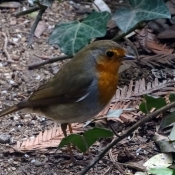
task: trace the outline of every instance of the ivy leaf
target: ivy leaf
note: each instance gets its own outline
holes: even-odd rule
[[[93,12],[82,21],[77,21],[62,23],[56,25],[54,30],[52,34],[50,35],[49,40],[49,44],[55,44],[59,46],[62,52],[66,54],[67,55],[72,56],[74,55],[81,49],[89,43],[91,39],[104,36],[106,33],[106,29],[107,23],[111,17],[110,13],[106,12]]]
[[[64,146],[70,144],[68,143],[72,143],[75,146],[82,152],[86,152],[89,148],[91,146],[100,138],[105,138],[114,136],[112,135],[114,134],[110,131],[105,129],[99,128],[94,128],[90,130],[89,130],[85,132],[84,132],[83,136],[82,136],[78,134],[72,134],[64,138],[63,138],[58,147],[58,148],[62,148]]]
[[[161,131],[167,127],[173,124],[174,122],[175,124],[175,112],[173,112],[171,113],[162,119],[160,126],[159,131]]]
[[[137,24],[140,22],[145,21],[147,21],[159,18],[171,18],[171,16],[167,6],[166,5],[163,0],[129,0],[130,6],[131,4],[130,8],[122,8],[118,10],[114,13],[112,18],[116,23],[121,30],[126,33],[127,32]]]
[[[93,128],[93,129],[86,131],[83,135],[87,144],[88,148],[92,145],[100,138],[105,138],[112,137],[113,135],[113,134],[110,130],[99,128]]]
[[[141,103],[139,107],[140,111],[144,112],[142,113],[147,113],[153,108],[159,109],[163,107],[164,106],[166,106],[166,102],[164,98],[160,97],[160,98],[149,96],[151,95],[144,95],[145,100],[146,102]]]
[[[62,148],[64,146],[69,144],[70,143],[71,143],[77,147],[81,152],[85,152],[87,151],[87,147],[85,142],[83,138],[83,136],[76,134],[72,134],[68,136],[64,138],[63,138],[58,147],[58,148]]]

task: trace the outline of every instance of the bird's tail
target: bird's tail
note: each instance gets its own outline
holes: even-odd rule
[[[7,115],[11,113],[15,112],[19,110],[19,107],[17,105],[13,105],[15,106],[9,107],[6,109],[2,111],[0,111],[0,117],[5,116],[3,115]]]

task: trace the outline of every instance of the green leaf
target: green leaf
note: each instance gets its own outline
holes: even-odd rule
[[[165,117],[163,119],[161,122],[160,126],[159,131],[161,131],[175,122],[175,112],[173,112],[171,113]]]
[[[153,108],[159,109],[163,107],[164,106],[166,106],[166,102],[164,98],[160,97],[160,98],[149,96],[151,95],[144,95],[145,100],[146,102],[141,103],[139,107],[140,111],[144,112],[142,113],[147,113]]]
[[[169,168],[165,168],[161,167],[163,168],[159,167],[161,168],[154,168],[148,171],[148,172],[153,174],[156,175],[173,175],[173,170]]]
[[[112,18],[116,23],[121,30],[126,33],[127,32],[137,24],[140,22],[145,21],[151,20],[159,18],[171,18],[170,12],[169,11],[166,5],[163,0],[129,0],[131,7],[127,9],[128,8],[122,8],[118,10],[114,13]]]
[[[175,94],[173,93],[169,95],[169,98],[170,102],[174,102],[175,100]]]
[[[72,134],[64,138],[63,138],[58,147],[58,148],[62,148],[64,146],[70,144],[68,143],[72,143],[75,146],[82,152],[86,152],[89,148],[92,145],[100,138],[105,138],[114,136],[112,135],[114,134],[110,131],[105,129],[97,128],[93,128],[93,129],[86,131],[83,135],[83,136],[76,134]]]
[[[72,56],[74,55],[81,49],[89,43],[91,39],[104,36],[106,33],[106,29],[107,23],[111,17],[110,13],[106,12],[93,12],[82,21],[77,21],[62,23],[56,25],[54,30],[52,34],[50,35],[49,40],[49,44],[55,44],[59,46],[62,52],[66,54],[67,55]]]
[[[68,136],[64,138],[63,138],[58,147],[58,148],[62,148],[64,146],[69,144],[70,143],[71,143],[77,147],[80,151],[85,152],[87,151],[86,145],[84,140],[82,136],[77,134],[72,134]]]
[[[99,128],[93,128],[93,129],[86,131],[83,135],[87,144],[88,148],[92,145],[100,138],[106,138],[111,137],[113,136],[113,132],[110,131],[110,130]]]

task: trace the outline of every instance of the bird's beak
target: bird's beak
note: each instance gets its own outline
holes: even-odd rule
[[[135,58],[135,57],[131,55],[125,54],[124,58],[122,59],[127,60],[134,60]]]

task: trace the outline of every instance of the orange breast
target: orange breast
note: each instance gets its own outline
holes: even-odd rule
[[[103,62],[102,64],[98,64],[97,67],[96,67],[99,74],[98,78],[98,82],[99,98],[100,103],[104,105],[107,105],[111,99],[114,95],[116,91],[118,82],[118,70],[121,63],[117,62]]]

